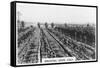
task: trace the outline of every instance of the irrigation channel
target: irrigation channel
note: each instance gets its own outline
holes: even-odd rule
[[[24,31],[19,33],[18,36],[18,63],[42,63],[42,59],[45,58],[53,58],[68,57],[75,57],[77,61],[78,60],[90,60],[95,58],[95,48],[87,44],[80,42],[77,41],[64,34],[63,34],[59,31],[55,30],[52,28],[40,28],[36,27],[35,29],[34,27],[30,27],[28,28]]]

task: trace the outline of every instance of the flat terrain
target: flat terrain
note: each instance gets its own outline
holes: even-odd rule
[[[73,28],[71,27],[66,27],[68,28],[62,27],[57,27],[53,28],[49,27],[50,28],[44,27],[37,27],[31,26],[26,28],[23,28],[18,34],[18,48],[17,46],[18,52],[17,51],[18,58],[18,62],[19,64],[30,63],[41,63],[43,58],[52,58],[69,57],[75,57],[77,61],[78,60],[90,60],[95,59],[95,38],[94,40],[95,36],[93,32],[94,30],[95,29],[91,29],[92,30],[89,34],[90,29],[89,28],[85,27],[85,29],[81,28],[81,32],[79,29],[78,31],[79,27],[78,26],[76,30],[74,26]],[[88,39],[91,37],[91,40]],[[84,33],[88,32],[87,33],[87,34]],[[86,31],[87,30],[89,31]]]

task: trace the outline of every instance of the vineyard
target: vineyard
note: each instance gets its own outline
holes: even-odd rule
[[[63,26],[59,25],[58,27],[58,25],[54,25],[53,22],[50,26],[52,27],[48,27],[48,25],[46,22],[43,26],[45,27],[40,27],[42,26],[38,23],[37,27],[36,27],[32,25],[31,26],[18,29],[18,47],[17,45],[18,51],[18,63],[22,64],[25,63],[42,63],[42,59],[45,58],[52,58],[69,57],[75,57],[77,61],[78,60],[90,60],[95,59],[95,30],[94,26],[88,26],[90,25],[84,26],[80,26],[76,25],[74,26],[64,25],[63,23]]]

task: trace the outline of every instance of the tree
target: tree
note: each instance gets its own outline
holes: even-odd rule
[[[67,24],[65,22],[64,26],[67,27]]]
[[[46,21],[45,26],[47,29],[48,27],[48,25]]]
[[[40,29],[40,23],[38,21],[38,26]]]
[[[87,24],[87,27],[89,27],[89,24]]]
[[[25,26],[25,22],[23,20],[21,23],[22,28],[26,27]]]
[[[51,23],[51,27],[54,28],[54,23]]]

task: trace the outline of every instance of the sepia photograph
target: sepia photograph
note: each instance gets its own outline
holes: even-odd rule
[[[66,5],[54,4],[36,3],[16,3],[16,47],[16,65],[33,65],[44,64],[61,63],[80,62],[92,61],[96,61],[97,59],[97,40],[96,35],[97,31],[96,26],[97,28],[96,22],[97,24],[96,13],[96,7],[84,6]]]

